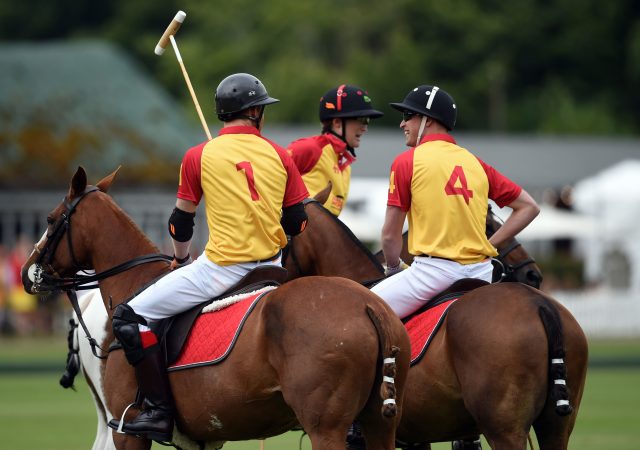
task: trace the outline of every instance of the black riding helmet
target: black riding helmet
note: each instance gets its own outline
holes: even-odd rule
[[[228,121],[238,117],[240,112],[252,107],[273,104],[280,101],[269,96],[265,87],[259,79],[252,75],[245,73],[238,73],[229,76],[220,82],[216,90],[215,97],[216,112],[220,121]],[[250,119],[259,121],[259,118],[250,118]]]
[[[426,85],[422,85],[415,88],[407,94],[404,100],[399,103],[390,103],[390,106],[400,111],[410,111],[421,115],[430,117],[440,122],[450,131],[454,128],[456,122],[457,112],[456,105],[453,98],[445,91],[436,86]]]
[[[363,117],[378,118],[383,116],[383,112],[373,109],[371,100],[366,91],[358,87],[343,84],[326,92],[320,99],[319,112],[319,117],[322,122],[335,118],[354,118]]]

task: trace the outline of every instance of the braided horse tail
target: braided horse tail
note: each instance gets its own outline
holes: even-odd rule
[[[375,328],[378,335],[379,347],[379,353],[382,358],[382,382],[380,388],[380,395],[383,401],[381,413],[385,418],[391,418],[397,416],[396,391],[395,381],[396,371],[396,365],[395,358],[401,348],[395,346],[388,347],[389,334],[385,330],[380,317],[376,314],[371,306],[367,305],[366,311]]]
[[[566,365],[564,360],[565,356],[564,342],[562,324],[557,308],[546,298],[540,296],[540,303],[538,306],[538,312],[544,327],[547,336],[550,362],[549,369],[549,388],[551,399],[555,401],[555,412],[560,416],[567,416],[574,410],[570,404],[566,379],[567,372]]]

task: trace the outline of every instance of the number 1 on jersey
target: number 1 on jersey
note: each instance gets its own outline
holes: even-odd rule
[[[455,166],[445,187],[445,193],[449,195],[461,195],[464,199],[466,204],[469,205],[469,199],[473,197],[473,191],[469,189],[467,183],[466,176],[463,170],[462,166]],[[459,180],[460,186],[461,187],[457,187],[456,184]]]
[[[246,161],[236,163],[236,167],[238,171],[243,170],[245,174],[247,181],[252,200],[256,201],[260,200],[260,197],[257,190],[256,191],[253,169],[250,162]]]

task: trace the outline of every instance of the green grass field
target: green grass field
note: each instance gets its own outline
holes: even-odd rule
[[[77,392],[62,389],[58,384],[59,373],[55,371],[31,372],[6,372],[0,371],[0,448],[15,450],[61,450],[90,449],[95,435],[96,415],[87,387],[79,377],[77,384]],[[577,450],[613,449],[620,450],[637,450],[640,446],[640,367],[606,368],[599,365],[589,370],[585,392],[570,447]],[[62,339],[46,340],[14,340],[0,339],[0,367],[46,361],[50,364],[63,364],[65,344]],[[640,341],[611,341],[590,343],[591,355],[594,360],[615,356],[616,360],[638,360],[640,356]],[[268,439],[265,444],[267,450],[295,450],[299,448],[300,432],[292,432],[276,438]],[[227,443],[224,449],[239,450],[257,450],[259,446],[257,441]],[[434,450],[444,450],[450,448],[450,443],[432,445]],[[301,445],[304,450],[310,450],[309,440],[304,438]],[[165,448],[155,444],[153,450]]]

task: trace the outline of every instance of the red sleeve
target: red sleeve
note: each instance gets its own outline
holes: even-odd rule
[[[197,206],[203,195],[201,183],[201,158],[203,149],[207,141],[188,150],[185,154],[181,163],[180,174],[177,198],[194,202]]]
[[[522,188],[491,166],[482,161],[480,158],[477,158],[486,173],[489,183],[489,191],[488,196],[501,208],[510,204],[520,195]]]
[[[287,182],[283,202],[283,208],[299,203],[309,197],[309,194],[296,165],[293,160],[289,155],[287,151],[278,145],[268,140],[278,154],[287,173]]]
[[[405,211],[410,210],[411,200],[411,184],[413,172],[413,164],[414,148],[404,152],[395,159],[391,167],[391,170],[387,205],[400,207]]]
[[[310,172],[317,163],[322,154],[322,150],[324,146],[321,140],[322,136],[317,136],[315,137],[303,138],[293,142],[288,146],[287,151],[293,160],[300,174],[302,175]]]

